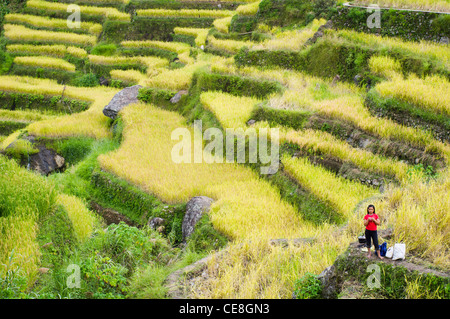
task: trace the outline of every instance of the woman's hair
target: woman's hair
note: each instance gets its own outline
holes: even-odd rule
[[[375,214],[375,206],[371,204],[369,206],[368,204],[367,211],[368,212],[370,207],[374,208],[373,209],[373,213]]]

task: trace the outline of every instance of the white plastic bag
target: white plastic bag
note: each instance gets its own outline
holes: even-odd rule
[[[392,260],[396,260],[400,259],[404,260],[405,258],[406,248],[405,244],[401,243],[396,243],[394,246],[393,251],[393,255]]]
[[[388,258],[392,258],[393,256],[394,249],[393,247],[389,247],[386,252],[386,253],[385,257]]]

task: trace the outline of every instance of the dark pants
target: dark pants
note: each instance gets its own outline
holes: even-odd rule
[[[370,248],[372,240],[375,247],[375,250],[378,251],[379,249],[378,238],[376,229],[375,231],[367,230],[366,228],[365,233],[365,235],[367,248]]]

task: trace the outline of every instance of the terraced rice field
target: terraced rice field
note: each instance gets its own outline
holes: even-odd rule
[[[32,154],[35,149],[22,138],[28,135],[50,141],[92,141],[93,148],[64,171],[43,177],[28,171],[4,156],[0,155],[0,264],[6,263],[13,252],[21,255],[16,264],[24,269],[29,287],[42,275],[38,271],[45,254],[39,242],[43,219],[63,210],[72,226],[74,242],[88,246],[103,229],[89,202],[99,200],[131,218],[135,212],[114,207],[115,197],[102,192],[95,183],[95,174],[109,174],[119,180],[118,192],[133,187],[167,207],[186,204],[193,196],[208,196],[214,200],[208,215],[213,229],[228,238],[227,255],[221,259],[211,258],[207,265],[208,278],[195,283],[188,292],[191,298],[290,298],[297,279],[308,273],[319,274],[334,261],[361,232],[366,205],[372,202],[383,217],[382,229],[394,228],[394,241],[404,241],[412,253],[445,270],[449,267],[450,239],[449,235],[450,145],[445,132],[450,126],[449,44],[420,43],[344,30],[322,29],[327,21],[319,17],[302,26],[280,28],[258,23],[259,38],[229,30],[233,19],[257,16],[261,1],[241,1],[233,10],[212,5],[209,9],[150,7],[141,6],[133,12],[127,11],[128,0],[58,1],[28,0],[24,12],[6,14],[3,26],[6,53],[11,57],[11,68],[0,76],[0,150],[5,154]],[[259,173],[259,167],[237,162],[227,163],[203,152],[208,146],[205,141],[191,144],[203,154],[203,162],[177,163],[173,161],[173,150],[177,143],[172,134],[177,128],[193,136],[214,127],[225,133],[227,129],[255,130],[257,136],[270,129],[278,130],[280,151],[278,172],[266,176]],[[369,47],[357,62],[371,82],[365,86],[335,75],[297,68],[293,57],[292,65],[272,63],[269,57],[301,53],[308,65],[321,64],[308,53],[326,46],[352,45],[362,50],[346,56],[348,62]],[[159,41],[148,34],[140,40],[126,37],[115,42],[105,41],[105,33],[112,24],[132,28],[135,19],[175,18],[170,36],[180,41]],[[125,107],[114,122],[103,114],[103,109],[122,88],[137,84],[142,86],[138,102]],[[70,29],[65,21],[68,5],[74,2],[79,4],[83,19],[78,29]],[[270,245],[269,239],[314,238],[312,243],[284,248]],[[447,2],[400,1],[400,6],[447,10]],[[182,226],[177,216],[169,234],[163,232],[152,241],[168,238],[178,245],[175,229]],[[422,74],[404,61],[410,57],[428,64],[428,73]],[[138,272],[149,268],[138,263],[132,278],[135,292],[144,285]],[[205,26],[185,26],[181,19],[214,19]],[[400,107],[402,118],[420,117],[426,126],[398,120]],[[178,91],[184,91],[179,104],[169,101]],[[323,36],[315,43],[308,42],[320,29]],[[198,119],[203,120],[203,131],[191,125]],[[85,105],[75,112],[69,105]],[[392,5],[392,1],[377,1],[381,4]],[[151,210],[143,218],[154,217]],[[102,77],[108,85],[99,84]]]

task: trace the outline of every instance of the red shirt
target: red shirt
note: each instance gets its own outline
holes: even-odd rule
[[[375,222],[373,221],[369,221],[368,225],[366,227],[367,230],[371,230],[372,231],[377,230],[377,226]],[[366,216],[365,214],[364,220],[366,220],[370,217],[375,218],[373,219],[378,219],[378,215],[376,214],[371,214],[373,215],[368,214]]]

